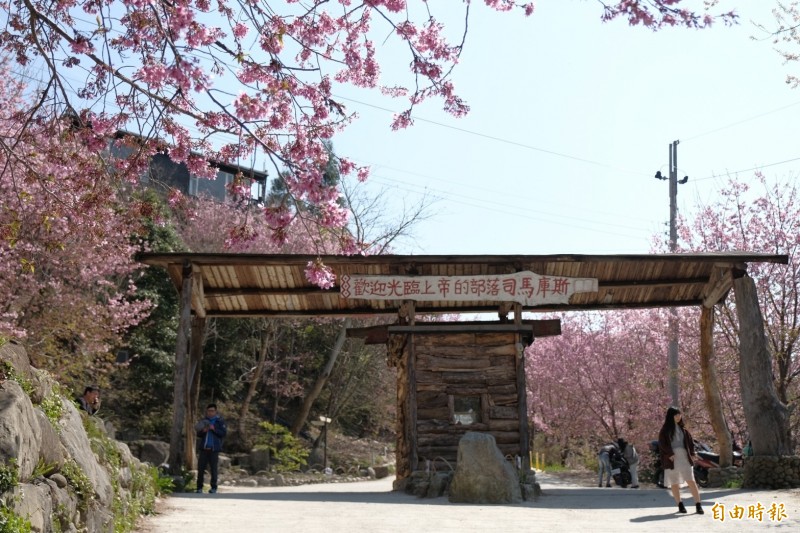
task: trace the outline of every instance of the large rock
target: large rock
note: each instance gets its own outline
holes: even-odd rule
[[[250,453],[248,464],[252,473],[263,470],[268,470],[270,466],[270,454],[268,450],[253,449]]]
[[[39,485],[29,484],[20,484],[13,489],[11,497],[17,502],[16,507],[16,512],[18,516],[26,517],[31,525],[31,530],[36,533],[50,531],[50,527],[53,513],[52,501],[49,488],[46,484]]]
[[[97,500],[105,507],[110,507],[113,501],[114,492],[111,484],[111,480],[108,472],[102,468],[93,452],[92,447],[83,426],[81,415],[75,406],[69,402],[64,402],[64,413],[59,423],[62,427],[60,434],[61,441],[70,457],[75,461],[92,484]]]
[[[30,365],[30,360],[25,349],[14,340],[11,340],[0,346],[0,362],[8,362],[14,368],[14,372],[22,379],[31,383],[36,378],[36,374],[34,370]]]
[[[39,458],[45,466],[52,467],[54,471],[60,471],[63,466],[66,459],[66,453],[64,448],[61,444],[59,436],[52,424],[43,412],[39,410],[35,410],[41,432],[41,443],[39,451]]]
[[[30,400],[18,383],[7,379],[0,386],[0,463],[8,463],[11,458],[15,459],[19,472],[20,479],[28,479],[34,471],[39,459],[39,451],[41,443],[41,428]]]
[[[60,388],[48,373],[31,368],[26,353],[16,344],[10,342],[0,345],[0,464],[9,464],[12,458],[17,467],[19,484],[3,495],[4,504],[17,516],[28,517],[33,533],[64,532],[113,533],[117,528],[115,512],[120,514],[130,509],[140,513],[144,503],[150,504],[146,497],[154,487],[133,483],[135,479],[149,484],[148,472],[124,444],[106,438],[108,430],[99,417],[88,417],[80,412],[69,398],[62,398],[63,412],[55,427],[45,414],[41,402],[60,393]],[[81,472],[67,470],[68,459],[75,461]],[[8,379],[11,373],[25,385],[25,389],[14,379]],[[84,422],[90,431],[88,436]],[[6,368],[9,363],[13,370]]]
[[[449,489],[449,501],[457,503],[496,504],[518,503],[523,501],[518,476],[511,464],[507,462],[498,448],[492,435],[468,431],[459,442],[456,470]]]
[[[131,450],[141,461],[149,463],[154,466],[159,466],[168,462],[169,454],[169,443],[152,440],[141,440],[130,443]]]

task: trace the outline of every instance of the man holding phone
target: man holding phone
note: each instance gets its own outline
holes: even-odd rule
[[[202,493],[205,469],[209,467],[211,477],[209,494],[217,493],[219,451],[222,449],[222,442],[227,432],[226,424],[218,413],[216,404],[211,403],[206,407],[206,416],[195,425],[198,453],[198,468],[196,492]]]

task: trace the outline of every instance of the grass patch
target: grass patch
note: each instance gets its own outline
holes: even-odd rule
[[[565,472],[569,470],[567,467],[560,464],[547,464],[542,466],[542,470],[545,472],[557,473],[561,472]]]
[[[729,489],[741,489],[743,485],[743,480],[741,479],[730,479],[724,484],[724,488]]]

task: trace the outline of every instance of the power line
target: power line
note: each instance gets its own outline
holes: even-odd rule
[[[358,159],[350,158],[354,161],[357,161],[363,164],[373,166],[382,169],[390,170],[419,177],[428,180],[441,182],[447,184],[452,184],[461,187],[465,187],[479,191],[484,191],[490,193],[497,193],[496,188],[465,184],[463,180],[452,180],[392,167],[385,165],[381,165]],[[537,200],[533,198],[526,197],[516,194],[513,199],[534,204]],[[610,215],[617,216],[619,212],[613,212],[595,211],[593,212],[602,215]],[[554,216],[563,216],[555,214],[541,211],[540,212]],[[629,220],[632,218],[626,213],[625,219]],[[551,201],[547,201],[550,206],[556,205]],[[638,220],[647,221],[651,219],[642,218]]]
[[[589,231],[631,238],[646,238],[653,234],[640,226],[635,227],[606,222],[602,222],[576,217],[572,217],[531,210],[505,202],[494,201],[451,192],[447,193],[440,190],[393,179],[385,176],[375,175],[371,177],[375,182],[387,184],[396,189],[418,194],[433,193],[433,198],[453,203],[500,213],[530,220]],[[614,227],[646,233],[646,235],[636,235],[598,229],[598,225]],[[581,222],[586,222],[591,225],[583,225],[545,218],[541,216],[547,216],[565,219],[571,219]],[[452,198],[459,196],[462,200]],[[531,216],[538,213],[539,217]],[[396,185],[398,182],[404,186]],[[417,188],[414,190],[408,187]]]
[[[515,141],[487,134],[482,133],[416,116],[412,116],[413,120],[424,122],[471,135],[535,151],[586,163],[632,174],[640,174],[644,175],[645,173],[623,169],[599,162],[551,150],[541,148]],[[357,100],[350,98],[336,95],[337,98],[391,113],[396,114],[397,112],[391,109]]]
[[[784,164],[797,161],[800,161],[800,157],[795,158],[786,160],[758,166],[739,170],[726,172],[729,174],[736,174],[744,172],[747,172]],[[692,181],[702,181],[706,180],[719,178],[719,175],[714,175],[703,178],[692,179]]]
[[[686,142],[714,133],[751,121],[767,115],[775,113],[800,104],[800,100],[793,103],[756,115],[729,124],[718,128],[713,129],[697,135],[685,139],[681,142]]]

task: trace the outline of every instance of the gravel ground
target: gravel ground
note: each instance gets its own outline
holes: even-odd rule
[[[687,489],[683,488],[683,497],[690,514],[679,515],[668,491],[643,484],[641,489],[597,488],[591,471],[537,475],[544,494],[535,501],[512,505],[477,505],[451,504],[446,498],[422,499],[392,490],[392,479],[341,484],[308,485],[276,488],[221,488],[218,494],[177,494],[160,501],[158,514],[143,520],[138,531],[142,533],[181,533],[190,531],[253,532],[304,532],[349,533],[353,532],[404,533],[421,531],[443,533],[543,531],[550,532],[598,531],[660,533],[670,529],[685,532],[706,532],[721,531],[750,532],[766,530],[800,531],[800,490],[752,491],[729,489],[708,489],[701,492],[706,515],[696,515]],[[771,516],[769,510],[780,512]]]

